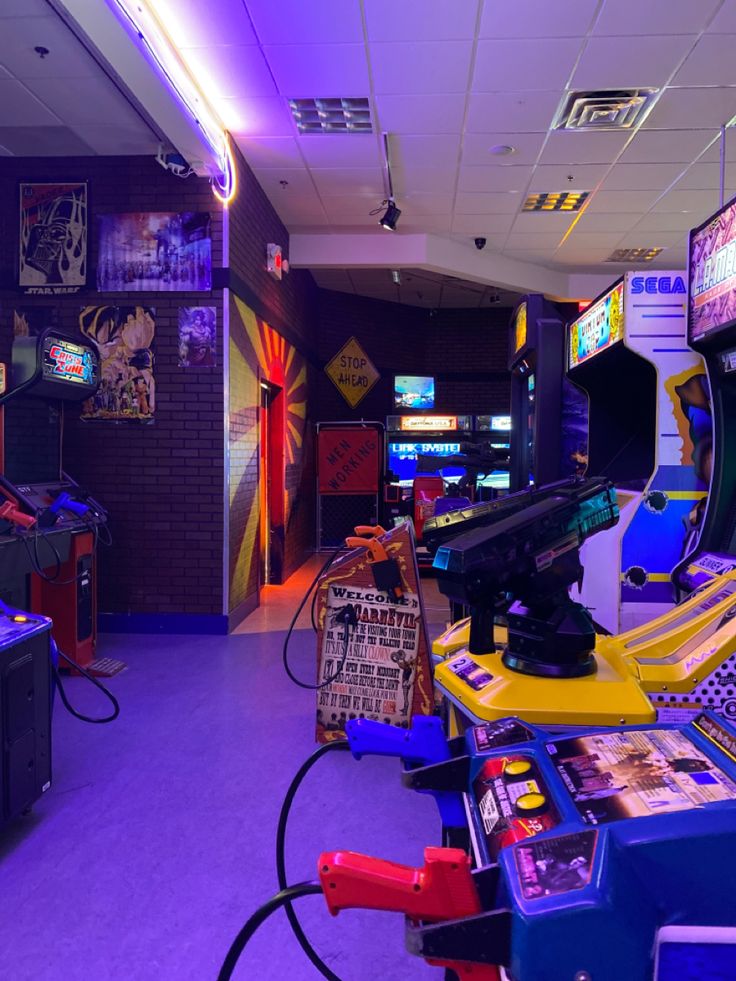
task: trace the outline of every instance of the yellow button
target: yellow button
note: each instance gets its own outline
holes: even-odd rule
[[[518,811],[524,813],[541,809],[545,807],[546,803],[546,797],[540,793],[531,792],[521,795],[516,801],[516,807]]]
[[[531,771],[531,763],[527,760],[513,760],[511,761],[507,761],[504,766],[504,773],[510,776],[519,776]]]
[[[18,614],[13,616],[14,622],[21,623],[27,623],[29,618],[23,615]]]

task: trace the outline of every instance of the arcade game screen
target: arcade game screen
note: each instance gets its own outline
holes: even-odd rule
[[[406,442],[393,442],[388,444],[388,467],[396,476],[401,486],[410,487],[417,471],[417,458],[419,454],[441,457],[460,453],[460,443]],[[460,467],[448,467],[443,469],[443,475],[447,478],[457,478],[463,475],[464,469]]]
[[[435,405],[435,388],[434,377],[424,376],[412,376],[396,375],[394,382],[394,408],[433,409]]]
[[[531,468],[534,460],[534,443],[535,421],[536,406],[535,389],[535,376],[533,373],[528,376],[527,383],[527,423],[528,457],[530,466],[529,479],[529,484],[534,484],[534,474]]]

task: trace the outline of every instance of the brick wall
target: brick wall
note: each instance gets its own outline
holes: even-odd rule
[[[351,336],[356,337],[381,374],[381,380],[353,411],[323,371],[319,371],[318,388],[319,416],[321,420],[368,419],[380,421],[393,412],[393,375],[397,373],[434,375],[436,380],[436,411],[461,413],[503,413],[508,412],[510,393],[507,365],[508,328],[511,311],[505,308],[484,310],[431,311],[323,289],[320,293],[317,354],[321,364],[328,362]]]
[[[109,509],[113,546],[100,549],[99,583],[101,612],[222,614],[223,443],[222,374],[222,291],[187,293],[98,293],[95,288],[97,237],[96,214],[155,211],[208,211],[212,220],[213,268],[222,262],[222,224],[220,208],[206,180],[192,177],[184,181],[162,170],[151,157],[55,159],[0,158],[0,356],[8,361],[12,334],[12,315],[15,305],[56,307],[59,326],[70,333],[76,330],[80,306],[103,304],[152,306],[156,311],[155,362],[157,405],[154,424],[81,422],[77,405],[67,406],[63,466]],[[70,296],[36,298],[23,296],[15,289],[18,236],[18,180],[88,180],[90,209],[90,289]],[[218,367],[187,371],[177,367],[178,306],[215,305],[218,319]]]

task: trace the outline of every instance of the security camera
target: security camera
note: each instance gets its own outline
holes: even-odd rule
[[[478,250],[482,250],[486,245],[487,241],[485,237],[476,237],[474,240],[475,245]]]

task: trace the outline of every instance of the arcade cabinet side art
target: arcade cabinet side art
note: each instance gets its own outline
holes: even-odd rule
[[[368,550],[356,547],[333,564],[319,582],[317,590],[318,683],[336,674],[345,650],[345,629],[349,630],[348,651],[344,669],[335,680],[317,691],[317,741],[323,743],[345,738],[344,723],[353,718],[368,718],[407,728],[413,715],[433,713],[434,704],[427,629],[412,530],[406,523],[377,537],[390,561],[397,563],[401,582],[401,596],[397,599],[377,587]],[[355,626],[348,625],[341,614],[347,604],[353,605]]]

